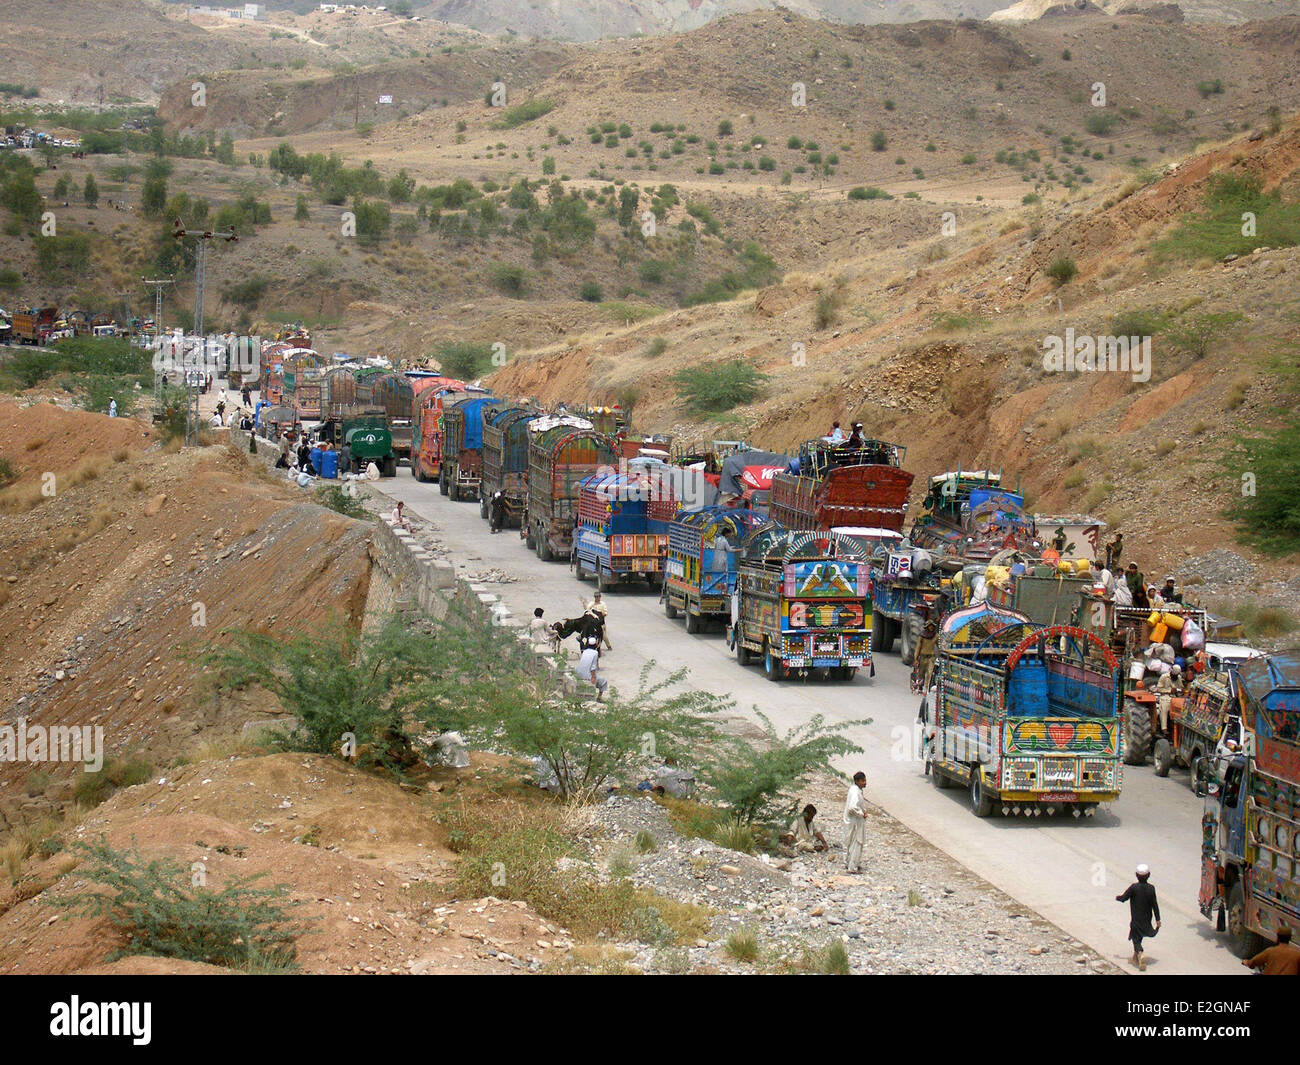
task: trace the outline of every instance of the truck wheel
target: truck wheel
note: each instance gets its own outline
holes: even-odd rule
[[[1229,938],[1229,947],[1234,956],[1243,959],[1252,957],[1263,949],[1266,943],[1262,937],[1250,930],[1245,923],[1245,902],[1244,891],[1240,879],[1233,884],[1228,896],[1226,925]]]
[[[888,653],[892,648],[893,644],[892,628],[889,619],[879,612],[873,612],[872,616],[871,643],[872,652]]]
[[[1189,786],[1196,796],[1203,796],[1205,789],[1206,768],[1204,757],[1198,749],[1194,749],[1189,759]]]
[[[526,528],[525,543],[527,550],[535,550],[535,536],[531,527]]]
[[[460,494],[459,487],[455,480],[449,482],[448,493],[450,500],[456,502],[460,501]]]
[[[1152,730],[1151,713],[1143,704],[1131,699],[1126,699],[1123,708],[1123,718],[1125,734],[1125,744],[1124,763],[1128,765],[1140,766],[1146,763],[1152,743]]]
[[[934,787],[939,790],[950,790],[953,786],[953,781],[932,762],[930,769],[931,782]]]
[[[987,790],[984,786],[981,769],[977,766],[972,768],[970,788],[970,795],[972,811],[978,818],[985,818],[991,815],[994,803],[993,798],[987,794]]]
[[[849,666],[838,667],[837,678],[844,682],[851,682],[855,676],[857,671],[857,667]]]
[[[545,534],[537,536],[537,551],[539,559],[544,562],[550,562],[553,558],[553,554],[547,536]]]
[[[488,508],[486,499],[480,497],[480,517],[485,520],[488,516]]]
[[[396,477],[397,471],[397,461],[395,457],[389,457],[385,462],[384,471],[384,475],[388,477]]]
[[[685,629],[688,634],[698,634],[701,628],[700,619],[698,614],[692,611],[688,607],[685,612]]]
[[[900,656],[903,664],[910,667],[914,664],[915,652],[915,646],[911,626],[906,618],[898,624],[901,640]]]
[[[417,460],[413,460],[410,467],[413,478],[419,482],[423,482],[425,479],[422,474],[419,461]]]
[[[597,562],[597,568],[595,572],[595,578],[597,591],[604,593],[608,589],[609,585],[603,570],[599,566]]]
[[[676,605],[674,604],[670,595],[666,594],[664,598],[664,611],[667,618],[674,621],[679,615],[679,611]]]
[[[1156,740],[1153,750],[1153,762],[1155,774],[1159,777],[1167,777],[1173,764],[1173,751],[1169,740],[1162,736]]]
[[[785,671],[781,665],[779,657],[774,657],[769,643],[764,641],[764,665],[765,675],[769,681],[778,682],[783,679]]]
[[[441,495],[447,496],[449,490],[445,470],[439,475],[439,490]]]

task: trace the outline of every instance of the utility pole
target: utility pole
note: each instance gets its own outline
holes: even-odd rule
[[[156,399],[161,400],[163,392],[162,381],[166,371],[159,368],[159,356],[161,352],[160,338],[163,331],[162,312],[164,287],[175,284],[174,279],[153,279],[141,278],[142,283],[155,288],[155,298],[154,302],[155,312],[153,317],[154,327],[154,356],[153,360],[154,372],[154,393]]]
[[[201,347],[203,356],[200,360],[200,371],[206,368],[206,343],[203,337],[203,312],[204,304],[207,244],[213,239],[223,240],[229,243],[237,242],[238,238],[233,228],[219,232],[208,230],[186,229],[178,217],[174,224],[173,237],[182,241],[187,237],[195,237],[196,243],[194,332]],[[188,394],[185,445],[196,445],[200,423],[198,405],[199,388],[197,380],[189,381],[191,375],[187,373],[187,390]]]

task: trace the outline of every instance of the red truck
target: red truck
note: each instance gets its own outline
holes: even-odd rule
[[[880,529],[901,533],[913,476],[901,467],[906,448],[878,440],[864,440],[860,446],[833,445],[817,439],[801,446],[797,473],[783,472],[773,476],[768,515],[787,528],[826,531],[837,528]]]

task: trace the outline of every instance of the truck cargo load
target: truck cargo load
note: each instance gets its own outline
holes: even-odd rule
[[[1038,626],[1025,615],[981,603],[949,613],[941,621],[935,660],[933,694],[923,703],[921,719],[931,729],[926,762],[935,788],[966,787],[975,816],[986,817],[1000,809],[1005,814],[1033,816],[1069,811],[1076,816],[1093,814],[1098,804],[1117,800],[1122,786],[1121,737],[1119,716],[1120,662],[1107,645],[1085,630],[1069,625]]]
[[[1036,556],[1040,553],[1032,518],[1025,514],[1023,495],[1002,489],[1002,473],[984,470],[966,471],[960,469],[931,477],[922,512],[913,525],[909,537],[915,545],[965,561],[987,561],[1002,550],[1013,550]]]
[[[877,440],[867,440],[859,447],[833,445],[819,439],[802,445],[796,470],[773,476],[769,512],[772,519],[789,528],[827,530],[839,526],[876,527],[902,531],[913,475],[901,468],[905,453],[904,447]]]
[[[411,470],[414,477],[420,482],[441,481],[443,441],[442,413],[445,405],[462,397],[465,393],[477,391],[458,379],[444,377],[430,384],[423,384],[416,398],[412,435]]]

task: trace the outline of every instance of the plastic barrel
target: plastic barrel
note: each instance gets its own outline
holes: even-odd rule
[[[332,451],[321,452],[319,463],[320,461],[319,471],[321,476],[325,478],[333,479],[338,477],[338,468],[339,456],[338,452]]]

